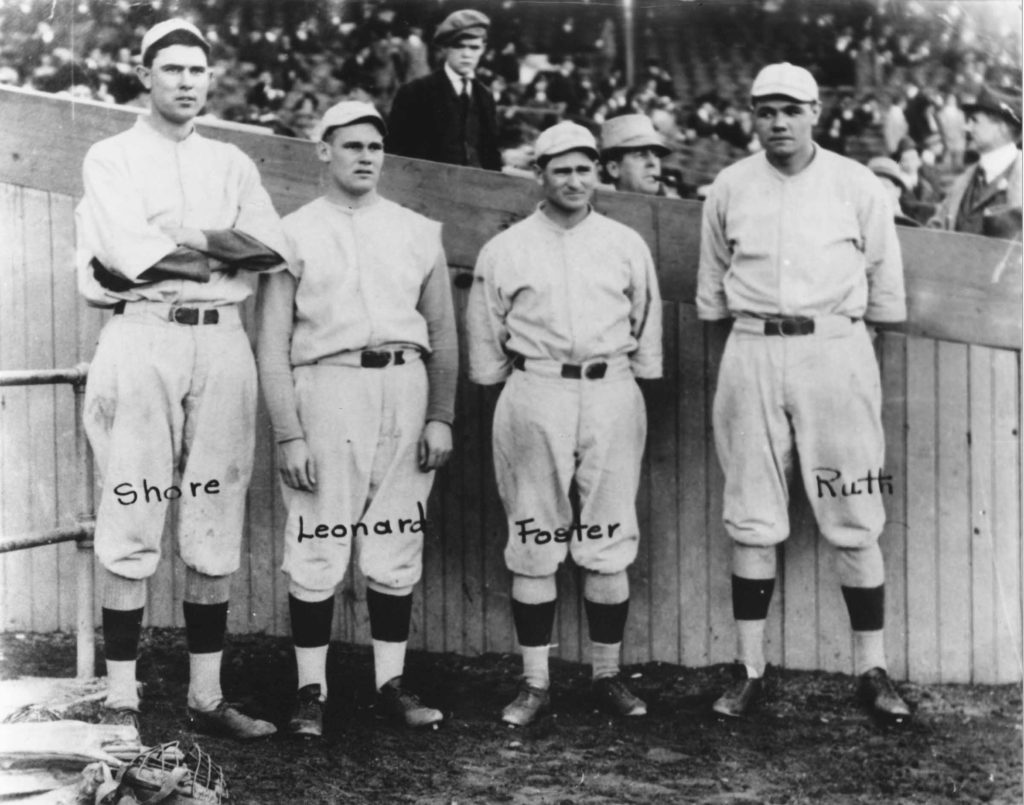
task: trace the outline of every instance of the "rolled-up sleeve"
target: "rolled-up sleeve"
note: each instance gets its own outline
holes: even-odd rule
[[[288,253],[282,224],[269,195],[262,183],[257,168],[250,158],[244,157],[246,167],[243,174],[242,188],[239,199],[239,212],[234,228],[239,231],[252,237],[282,257],[277,269],[284,269],[284,257]]]

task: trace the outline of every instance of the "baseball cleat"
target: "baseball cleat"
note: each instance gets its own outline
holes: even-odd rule
[[[738,663],[734,666],[735,680],[712,705],[712,710],[718,715],[730,718],[740,718],[748,714],[763,692],[763,678],[749,678],[745,666]]]
[[[619,675],[595,679],[592,684],[593,693],[603,708],[614,715],[625,717],[643,716],[647,714],[647,707],[645,702],[630,691]]]
[[[860,676],[859,695],[863,702],[875,716],[894,724],[899,724],[909,720],[911,716],[910,708],[899,695],[885,669],[875,667]]]
[[[105,725],[130,726],[139,731],[139,713],[136,709],[125,707],[118,708],[104,707],[102,711],[99,723]]]
[[[516,726],[525,726],[531,723],[550,706],[550,695],[547,689],[532,687],[524,678],[520,684],[520,688],[515,700],[505,707],[502,712],[501,721]]]
[[[402,678],[398,676],[388,681],[379,691],[379,702],[385,712],[403,721],[408,727],[423,727],[437,724],[443,720],[443,715],[441,711],[424,705],[417,696],[402,688]]]
[[[321,693],[321,686],[315,683],[304,686],[298,690],[295,705],[290,719],[288,723],[288,729],[291,734],[296,736],[319,737],[323,735],[323,714],[325,698]]]
[[[210,711],[201,711],[188,707],[188,720],[190,728],[197,732],[215,736],[229,737],[239,740],[250,740],[262,738],[276,733],[277,729],[272,723],[247,716],[239,710],[237,705],[223,701]]]

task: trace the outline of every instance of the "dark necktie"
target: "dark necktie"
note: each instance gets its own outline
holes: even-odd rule
[[[460,94],[460,103],[464,119],[468,113],[471,101],[471,90],[470,79],[467,77],[462,77],[462,90]]]

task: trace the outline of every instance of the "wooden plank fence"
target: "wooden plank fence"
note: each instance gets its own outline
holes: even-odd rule
[[[1021,680],[1021,245],[937,232],[903,230],[910,320],[901,331],[883,333],[877,343],[883,378],[887,465],[896,489],[886,500],[889,521],[882,542],[887,561],[887,644],[893,674],[922,682],[1012,682]],[[601,195],[599,209],[637,228],[655,252],[664,299],[666,376],[648,392],[649,434],[639,506],[644,541],[630,576],[634,590],[625,652],[628,661],[659,660],[693,666],[732,660],[734,648],[729,597],[728,543],[721,525],[721,480],[709,418],[725,331],[697,320],[693,304],[700,204],[625,195]],[[89,360],[106,314],[86,307],[77,296],[73,266],[73,207],[81,193],[80,165],[87,146],[132,124],[134,112],[0,88],[0,369],[64,367]],[[491,470],[490,433],[493,396],[461,379],[458,393],[457,457],[439,476],[429,510],[434,526],[426,544],[424,580],[415,597],[412,646],[470,654],[513,650],[508,577],[501,556],[505,525]],[[83,505],[76,495],[73,400],[70,388],[37,387],[0,389],[0,531],[7,535],[71,523]],[[538,199],[532,182],[479,171],[389,157],[382,182],[384,195],[443,222],[463,346],[469,273],[482,242],[530,212]],[[793,535],[783,550],[779,587],[767,631],[769,660],[789,667],[851,670],[849,628],[828,546],[818,538],[805,500],[793,500]],[[241,569],[235,577],[229,626],[233,631],[288,634],[286,583],[280,568],[283,518],[268,419],[260,406],[256,465],[248,505],[247,541]],[[63,545],[6,555],[0,559],[0,630],[72,630],[74,626],[73,546]],[[288,213],[318,194],[319,170],[311,143],[213,125],[205,133],[234,142],[255,158],[280,213]],[[578,570],[563,567],[556,639],[560,656],[585,661],[586,633],[578,595]],[[164,562],[151,582],[147,624],[181,626],[182,569],[178,562]],[[335,639],[369,642],[363,582],[356,570],[339,593]]]

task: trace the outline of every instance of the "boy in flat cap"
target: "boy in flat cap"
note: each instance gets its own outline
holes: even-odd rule
[[[628,690],[618,671],[629,602],[628,566],[634,561],[640,536],[635,505],[646,433],[646,409],[636,378],[656,379],[662,375],[661,302],[651,252],[637,232],[594,211],[590,204],[597,180],[597,145],[590,131],[565,121],[542,132],[536,143],[536,174],[544,196],[536,212],[488,241],[479,254],[467,314],[471,381],[484,385],[505,383],[496,405],[493,427],[495,473],[509,528],[504,557],[512,576],[512,614],[523,658],[523,678],[518,697],[502,711],[503,722],[526,726],[549,706],[549,654],[557,594],[555,573],[569,553],[583,572],[583,594],[590,634],[594,693],[603,706],[618,716],[644,716],[647,705]],[[579,497],[577,511],[571,503],[570,486],[575,482]]]
[[[443,713],[422,703],[402,683],[414,587],[421,577],[425,512],[435,472],[450,456],[458,355],[452,302],[439,224],[379,196],[377,186],[384,157],[385,123],[372,105],[346,100],[329,109],[321,122],[316,154],[327,170],[325,194],[285,218],[288,270],[267,278],[260,297],[259,363],[263,389],[278,445],[278,459],[287,511],[283,568],[289,578],[289,606],[298,673],[298,696],[288,730],[295,735],[320,736],[327,692],[326,665],[335,591],[345,576],[354,542],[367,583],[366,597],[373,647],[375,678],[382,708],[411,727],[439,723]]]
[[[387,153],[451,164],[501,170],[501,160],[497,145],[497,127],[495,102],[484,85],[473,76],[485,49],[490,22],[488,17],[476,10],[461,10],[452,13],[437,27],[433,42],[441,49],[444,59],[443,67],[431,74],[400,87],[394,99],[388,121],[389,132],[385,140]]]
[[[817,82],[806,69],[784,62],[767,66],[757,75],[751,91],[756,133],[764,150],[719,172],[704,204],[696,305],[701,320],[733,320],[717,379],[712,418],[718,456],[725,478],[722,519],[732,543],[732,605],[738,638],[736,681],[713,705],[714,712],[727,717],[743,717],[760,697],[765,666],[763,632],[776,577],[777,547],[789,537],[788,502],[795,464],[822,536],[836,549],[838,575],[853,630],[853,657],[862,697],[874,714],[899,722],[910,714],[887,675],[884,644],[884,563],[878,540],[885,523],[880,373],[865,322],[898,322],[906,318],[902,262],[892,214],[880,182],[865,166],[817,146],[811,136],[820,114]]]
[[[929,225],[943,229],[1015,240],[1022,240],[1022,158],[1017,143],[1021,136],[1022,104],[1020,91],[984,86],[974,104],[964,104],[969,138],[979,155],[979,161],[957,177]]]
[[[210,82],[209,43],[191,23],[174,18],[152,27],[143,38],[139,77],[149,92],[150,114],[140,116],[133,128],[91,146],[83,166],[85,194],[77,210],[79,288],[91,305],[114,309],[101,334],[87,382],[84,422],[102,483],[95,542],[103,577],[103,628],[109,690],[104,722],[137,724],[139,701],[136,684],[136,663],[147,581],[157,568],[169,499],[179,499],[175,544],[185,565],[183,606],[190,665],[187,714],[195,729],[248,740],[275,732],[272,723],[248,717],[222,697],[220,676],[231,576],[239,566],[246,493],[252,470],[257,386],[252,352],[239,315],[239,305],[255,290],[255,274],[283,264],[284,231],[252,161],[234,146],[204,138],[193,123],[205,103]]]
[[[669,192],[661,180],[661,159],[670,152],[661,135],[656,131],[650,118],[644,114],[628,114],[614,117],[604,122],[601,128],[601,161],[607,176],[617,190],[661,196],[670,196]]]

